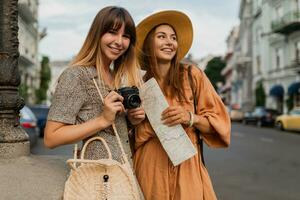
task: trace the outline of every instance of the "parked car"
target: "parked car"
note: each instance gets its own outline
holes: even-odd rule
[[[260,126],[264,126],[269,125],[273,126],[276,118],[276,117],[281,114],[276,110],[263,107],[256,107],[253,112],[246,112],[244,116],[243,123],[246,124],[251,123],[255,124],[260,127]]]
[[[293,130],[300,131],[300,107],[296,108],[295,108],[292,110],[287,114],[278,116],[275,123],[276,127],[281,130]]]
[[[34,114],[30,109],[29,107],[25,106],[20,110],[20,124],[24,129],[28,135],[29,137],[30,145],[31,147],[36,144],[38,137],[39,132],[39,128],[37,126],[37,120]]]
[[[29,106],[31,110],[32,110],[35,115],[37,119],[37,125],[39,128],[40,129],[39,136],[42,137],[44,136],[44,131],[47,119],[47,117],[49,110],[49,106],[45,105],[33,105]]]
[[[230,105],[227,105],[226,107],[231,120],[232,121],[237,121],[241,122],[242,121],[244,116],[244,112],[243,112],[238,104],[234,104]]]
[[[231,121],[237,121],[241,122],[243,120],[244,116],[244,114],[242,110],[240,109],[231,109],[229,113]]]

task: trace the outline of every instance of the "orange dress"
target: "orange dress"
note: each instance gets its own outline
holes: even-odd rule
[[[174,167],[153,130],[148,120],[145,120],[136,127],[135,138],[135,143],[134,166],[137,178],[140,184],[146,200],[213,200],[217,199],[209,176],[205,167],[200,161],[199,153],[193,157]],[[192,73],[197,100],[197,109],[196,114],[207,118],[214,131],[209,133],[201,133],[204,141],[208,146],[215,147],[227,147],[230,142],[230,120],[225,107],[206,76],[203,72],[195,67],[192,67]],[[169,105],[181,105],[190,111],[194,111],[193,98],[193,93],[190,87],[187,68],[185,68],[184,75],[184,90],[188,98],[181,102],[176,98],[167,98]],[[189,128],[184,126],[185,131],[199,152],[198,140],[193,127]]]

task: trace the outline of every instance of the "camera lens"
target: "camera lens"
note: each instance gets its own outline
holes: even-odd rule
[[[136,108],[140,106],[141,102],[141,100],[139,96],[137,95],[130,95],[128,98],[128,106],[131,108]]]

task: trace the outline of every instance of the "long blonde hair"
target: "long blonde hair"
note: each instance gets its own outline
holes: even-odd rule
[[[84,42],[82,47],[77,55],[71,63],[71,66],[96,66],[99,78],[101,77],[102,63],[101,54],[102,56],[100,41],[101,37],[106,33],[112,29],[118,30],[122,27],[123,23],[125,27],[125,34],[129,35],[130,39],[130,43],[128,48],[124,54],[114,61],[114,67],[113,71],[114,77],[114,88],[118,88],[122,85],[125,77],[127,82],[127,86],[132,86],[134,85],[139,87],[141,85],[140,70],[136,57],[135,49],[136,39],[136,33],[135,24],[132,18],[126,9],[120,7],[110,6],[104,8],[100,10],[94,19],[87,36]]]

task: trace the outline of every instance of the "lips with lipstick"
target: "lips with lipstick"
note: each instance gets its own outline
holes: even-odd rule
[[[162,52],[167,54],[171,54],[175,52],[174,48],[161,48],[160,51],[162,51]]]
[[[113,46],[109,45],[108,46],[110,50],[113,54],[118,54],[122,53],[123,49],[123,48]]]
[[[171,47],[161,47],[160,49],[160,53],[161,52],[166,55],[172,55],[176,53],[176,52],[175,48]]]

